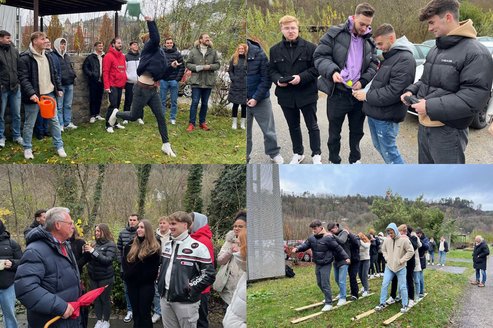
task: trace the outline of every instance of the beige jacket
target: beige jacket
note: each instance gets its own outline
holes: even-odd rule
[[[217,262],[221,267],[216,276],[216,280],[213,286],[214,289],[219,292],[220,296],[227,304],[231,303],[233,295],[241,276],[244,272],[239,266],[237,262],[234,259],[231,249],[234,244],[238,245],[238,242],[233,231],[229,231],[226,236],[226,240],[217,257]]]
[[[399,232],[395,223],[391,223],[386,229],[386,231],[389,229],[393,229],[395,234],[394,238],[387,237],[384,241],[382,248],[382,252],[385,259],[387,263],[388,268],[393,272],[397,272],[406,267],[406,262],[414,256],[415,254],[413,247],[410,241],[407,237],[402,237]]]

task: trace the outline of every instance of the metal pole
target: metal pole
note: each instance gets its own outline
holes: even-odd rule
[[[42,33],[44,28],[44,23],[43,16],[41,16],[40,19],[40,29],[39,29]]]
[[[114,17],[115,23],[114,22],[115,28],[115,37],[119,36],[118,32],[119,33],[118,17],[118,12],[115,12],[115,19]]]

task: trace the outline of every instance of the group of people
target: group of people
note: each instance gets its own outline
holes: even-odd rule
[[[162,49],[160,35],[156,24],[151,17],[145,17],[149,32],[140,37],[144,45],[141,52],[137,41],[131,41],[126,56],[122,51],[122,40],[118,37],[113,39],[107,53],[103,51],[104,45],[101,41],[94,42],[94,52],[87,56],[83,64],[83,71],[88,81],[89,97],[90,123],[94,123],[98,120],[106,121],[105,128],[108,133],[115,133],[115,128],[124,129],[128,121],[137,121],[143,125],[143,106],[149,106],[156,118],[162,143],[162,151],[172,157],[176,156],[170,145],[165,117],[167,105],[167,95],[169,90],[171,103],[170,124],[176,124],[179,83],[185,73],[185,66],[192,72],[188,82],[192,88],[192,98],[189,121],[187,131],[194,131],[196,124],[197,109],[200,101],[199,128],[209,131],[206,120],[209,96],[216,81],[216,72],[220,67],[219,57],[208,34],[203,32],[189,52],[186,63],[170,37],[166,38]],[[34,159],[32,141],[33,133],[39,140],[49,135],[53,138],[53,144],[60,157],[66,157],[61,133],[65,130],[78,128],[72,121],[72,105],[74,93],[74,82],[77,77],[70,57],[67,53],[67,41],[63,38],[56,39],[52,50],[51,42],[43,32],[32,32],[29,49],[20,54],[11,41],[11,34],[3,29],[0,33],[0,79],[1,91],[0,134],[0,148],[5,148],[5,112],[8,104],[12,118],[11,127],[13,140],[24,147],[24,159]],[[55,117],[47,119],[40,116],[38,102],[42,96],[49,96],[56,99],[57,108]],[[108,95],[109,105],[105,119],[99,114],[104,95]],[[21,135],[21,102],[24,106],[25,114],[24,126]],[[119,111],[123,90],[125,90],[124,112]],[[122,124],[117,123],[119,118]]]
[[[427,261],[426,255],[430,248],[430,241],[421,228],[415,230],[408,225],[403,224],[398,227],[395,223],[390,223],[386,229],[386,237],[381,231],[377,236],[372,228],[367,234],[361,232],[354,234],[346,227],[342,227],[336,222],[328,223],[326,229],[320,220],[313,220],[309,226],[314,233],[304,243],[292,249],[292,253],[302,252],[311,249],[313,261],[316,265],[315,271],[318,286],[324,294],[325,299],[322,313],[333,309],[333,301],[330,280],[330,273],[333,268],[335,280],[339,288],[338,294],[335,298],[338,307],[344,305],[348,297],[353,301],[368,295],[370,291],[369,287],[368,278],[374,276],[383,276],[379,305],[375,309],[379,311],[401,299],[402,303],[401,312],[405,312],[424,296],[425,286],[423,271],[426,267]],[[349,274],[350,293],[346,289],[346,281]],[[389,285],[391,285],[391,295],[387,298]],[[362,288],[358,286],[357,276],[359,276]],[[440,248],[448,247],[447,245],[440,245]],[[447,243],[443,237],[442,243]],[[383,263],[380,264],[380,257]]]
[[[404,160],[399,151],[396,142],[400,123],[404,120],[408,108],[412,107],[419,115],[419,128],[417,132],[418,163],[439,164],[443,163],[456,164],[465,163],[465,151],[468,140],[468,127],[477,112],[483,110],[489,99],[493,78],[493,59],[487,48],[476,40],[476,31],[471,20],[459,22],[459,2],[455,0],[431,0],[421,11],[419,20],[428,24],[428,30],[436,36],[436,45],[428,54],[421,79],[414,84],[416,65],[413,55],[413,46],[405,36],[397,38],[398,32],[389,24],[383,24],[373,31],[371,27],[375,11],[369,3],[360,3],[344,24],[330,27],[317,46],[299,36],[299,22],[294,16],[283,16],[279,22],[283,40],[270,48],[269,60],[256,40],[248,40],[248,106],[247,157],[249,161],[252,148],[252,124],[254,117],[263,133],[265,152],[274,163],[284,163],[277,140],[272,108],[269,98],[271,83],[276,85],[275,93],[289,128],[293,154],[290,164],[299,164],[305,159],[300,122],[300,111],[303,116],[309,135],[312,163],[321,164],[320,132],[317,121],[317,103],[319,90],[327,94],[327,116],[329,124],[328,151],[328,163],[340,164],[342,160],[340,156],[342,124],[347,116],[349,127],[349,164],[361,163],[360,142],[364,135],[364,121],[367,116],[373,145],[387,164],[403,164]],[[376,48],[382,51],[382,58],[377,58]]]
[[[151,223],[135,214],[129,216],[127,226],[120,232],[116,244],[108,225],[104,223],[97,224],[94,230],[94,239],[91,243],[79,238],[68,208],[56,207],[49,210],[36,211],[34,221],[24,232],[26,247],[23,253],[17,241],[10,238],[4,224],[0,221],[0,302],[6,328],[16,328],[15,302],[17,298],[26,308],[29,327],[41,327],[56,315],[63,318],[54,325],[58,327],[87,327],[89,311],[85,308],[80,309],[80,316],[74,314],[74,307],[68,302],[74,302],[85,292],[101,287],[106,287],[103,292],[94,302],[94,310],[97,320],[95,328],[108,328],[112,307],[111,296],[116,274],[120,274],[123,279],[127,312],[123,321],[127,323],[133,321],[133,327],[149,327],[161,320],[165,328],[208,327],[208,304],[212,287],[218,291],[224,302],[225,314],[223,321],[224,327],[246,327],[246,211],[240,211],[235,215],[233,229],[226,236],[226,241],[217,257],[220,267],[217,273],[212,235],[206,216],[196,212],[188,213],[179,211],[159,219],[159,225],[155,231]],[[86,266],[89,280],[87,285],[80,279]],[[120,272],[115,272],[113,264],[116,260],[120,265]]]

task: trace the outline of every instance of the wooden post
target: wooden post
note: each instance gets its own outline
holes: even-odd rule
[[[119,37],[119,31],[118,16],[118,12],[115,12],[115,19],[114,17],[115,23],[114,21],[115,29],[115,39],[118,35]]]
[[[34,0],[33,4],[34,16],[34,30],[32,31],[38,31],[39,25],[39,0]]]

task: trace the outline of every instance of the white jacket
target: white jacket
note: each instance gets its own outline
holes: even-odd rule
[[[227,309],[226,313],[223,320],[223,327],[228,328],[246,328],[247,308],[246,301],[247,273],[243,272],[238,282],[237,286],[235,290],[230,304]]]

